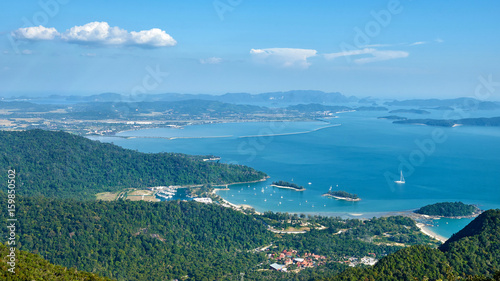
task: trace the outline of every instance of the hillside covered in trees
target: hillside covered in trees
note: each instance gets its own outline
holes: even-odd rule
[[[112,280],[104,277],[100,277],[96,274],[80,271],[73,268],[68,268],[50,263],[38,255],[23,251],[17,251],[16,254],[17,259],[13,273],[7,270],[11,268],[7,263],[7,255],[9,255],[9,248],[0,242],[0,279],[3,280],[15,281],[34,280],[52,280],[56,281],[60,280],[85,281],[101,281]]]
[[[11,168],[16,170],[18,184],[18,193],[25,195],[41,195],[51,197],[93,199],[95,194],[102,192],[112,192],[131,187],[140,188],[162,185],[219,184],[260,180],[267,175],[246,166],[239,165],[216,163],[201,160],[204,157],[172,153],[159,153],[149,154],[121,148],[112,144],[102,143],[78,136],[63,132],[54,132],[39,130],[20,131],[0,131],[0,164],[4,169]],[[6,172],[0,174],[0,180],[6,181]]]
[[[250,265],[256,265],[264,260],[263,254],[256,254],[249,251],[270,242],[273,234],[250,216],[221,206],[177,201],[153,203],[141,201],[136,202],[119,200],[111,202],[67,199],[52,199],[37,197],[28,197],[17,202],[20,209],[16,216],[20,224],[17,232],[19,249],[40,255],[52,263],[67,267],[71,267],[120,280],[170,280],[188,275],[193,280],[202,280],[208,276],[210,280],[220,279],[227,275],[238,275],[240,271],[248,270]],[[4,226],[0,232],[3,237],[7,235],[7,230]],[[6,215],[2,212],[2,219],[6,219]]]
[[[457,233],[438,249],[431,248],[424,246],[412,246],[384,258],[371,268],[356,268],[347,270],[341,274],[329,280],[378,280],[382,281],[397,280],[458,280],[458,278],[470,278],[466,280],[500,280],[500,234],[500,210],[488,210],[479,216],[462,230]]]
[[[0,132],[1,163],[4,167],[16,169],[16,217],[19,223],[16,234],[18,248],[36,255],[20,252],[19,269],[23,270],[22,280],[58,280],[102,280],[86,271],[119,280],[168,280],[172,279],[201,280],[235,280],[243,272],[248,280],[314,280],[328,278],[339,280],[433,280],[441,279],[454,280],[459,277],[476,276],[474,280],[492,280],[496,270],[500,269],[500,210],[486,211],[436,250],[434,241],[422,234],[411,219],[404,217],[375,218],[370,220],[343,220],[339,218],[285,214],[268,212],[262,215],[246,214],[218,205],[176,201],[153,203],[147,202],[78,200],[91,198],[96,192],[117,190],[134,185],[138,187],[174,184],[221,183],[262,179],[265,174],[243,166],[204,162],[201,157],[167,153],[149,154],[128,150],[61,132],[49,132],[35,130],[23,132]],[[269,270],[269,264],[275,262],[271,255],[292,249],[301,255],[308,253],[325,256],[322,265],[288,273]],[[369,255],[382,258],[374,267],[358,267],[346,270],[349,258],[360,258]],[[302,233],[284,234],[269,229],[305,229]],[[6,274],[5,262],[0,268],[0,277]],[[6,237],[8,229],[0,227],[0,235]],[[0,200],[6,202],[6,194],[0,190]],[[0,212],[0,218],[6,221],[7,212]],[[84,272],[64,268],[76,268]]]
[[[67,267],[71,267],[120,280],[169,280],[188,276],[191,280],[232,280],[244,271],[248,280],[311,280],[333,276],[346,269],[345,256],[360,258],[371,253],[379,257],[396,252],[403,247],[395,243],[410,245],[432,243],[431,239],[420,232],[411,219],[403,217],[380,218],[365,221],[315,216],[310,217],[269,212],[263,215],[250,215],[214,204],[202,204],[194,202],[173,201],[153,203],[149,202],[121,200],[108,202],[100,201],[34,197],[21,197],[17,203],[21,210],[16,215],[20,225],[18,232],[18,246],[23,250],[40,255],[52,263]],[[299,254],[312,253],[326,257],[324,265],[305,269],[299,273],[286,274],[269,270],[269,264],[273,262],[266,255],[270,253],[278,253],[286,249],[295,249]],[[277,234],[268,230],[268,225],[275,227],[288,227],[288,222],[295,227],[304,223],[311,225],[321,225],[321,229],[312,229],[301,234]],[[255,249],[271,245],[268,251],[255,251]],[[0,235],[6,236],[8,229],[0,228]],[[1,212],[0,219],[6,219],[7,214]],[[5,199],[5,193],[0,193],[0,199]]]
[[[464,204],[463,202],[443,202],[424,206],[414,212],[416,213],[430,216],[453,217],[457,217],[470,216],[476,214],[480,212],[479,208],[473,205]]]

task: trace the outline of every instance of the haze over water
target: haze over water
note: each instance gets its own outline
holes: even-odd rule
[[[447,128],[413,125],[392,124],[391,120],[381,120],[376,117],[387,115],[387,112],[350,112],[338,114],[338,117],[314,122],[278,122],[232,123],[187,126],[183,129],[156,129],[122,132],[118,136],[134,136],[138,138],[127,139],[112,137],[92,137],[97,139],[144,152],[176,152],[200,155],[212,154],[222,157],[222,162],[243,164],[265,172],[271,177],[268,181],[252,184],[231,185],[229,191],[218,191],[219,195],[233,203],[250,205],[260,212],[271,211],[333,215],[348,217],[370,217],[386,213],[416,209],[425,205],[439,202],[456,201],[479,205],[480,209],[500,208],[500,132],[499,128],[477,127],[461,127]],[[448,237],[468,223],[470,219],[457,220],[440,220],[435,223],[440,225],[433,230],[442,235]],[[358,202],[346,202],[320,196],[331,188],[358,194],[362,200]],[[289,181],[303,186],[308,190],[301,192],[271,187],[271,182],[280,180]],[[435,112],[430,116],[404,114],[411,118],[442,118],[442,112]],[[405,175],[406,183],[402,185],[393,184],[393,180],[398,179],[400,167]],[[479,117],[499,112],[480,112]],[[139,138],[146,137],[176,137],[175,139],[157,138]],[[199,138],[217,136],[221,138]],[[433,134],[441,137],[432,139]],[[289,133],[305,132],[299,135]],[[386,178],[390,174],[396,178]]]

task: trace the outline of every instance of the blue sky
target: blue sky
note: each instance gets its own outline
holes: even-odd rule
[[[229,92],[245,92],[254,93],[306,89],[339,92],[347,95],[401,98],[417,98],[473,96],[482,76],[500,82],[500,1],[415,1],[405,0],[367,1],[265,1],[261,0],[153,1],[110,1],[42,0],[38,1],[1,1],[0,13],[0,96],[52,94],[96,94],[104,92],[114,92],[123,94],[176,92],[221,94]],[[500,88],[492,98],[499,100]]]

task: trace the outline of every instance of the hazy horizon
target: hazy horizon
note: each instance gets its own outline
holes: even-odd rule
[[[295,89],[297,90],[275,91],[252,93],[242,91],[238,92],[210,93],[188,93],[166,92],[140,94],[137,96],[125,93],[113,92],[80,93],[56,93],[52,92],[42,93],[34,93],[30,92],[6,95],[0,95],[0,100],[5,99],[9,100],[14,99],[21,99],[28,98],[26,99],[48,98],[52,96],[73,96],[84,97],[97,96],[107,94],[118,94],[130,98],[134,101],[141,101],[136,98],[143,98],[148,96],[176,94],[185,95],[195,95],[221,96],[228,94],[237,94],[241,93],[244,94],[257,95],[261,94],[282,92],[299,91],[320,91],[326,93],[338,93],[348,98],[353,97],[360,99],[370,98],[371,99],[384,101],[385,100],[407,100],[444,99],[442,100],[448,99],[471,98],[483,101],[500,102],[500,97],[493,96],[486,99],[472,95],[470,96],[453,96],[447,97],[425,96],[408,96],[404,97],[392,96],[348,95],[341,92],[314,90]]]

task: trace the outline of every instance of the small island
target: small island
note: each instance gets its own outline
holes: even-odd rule
[[[413,212],[418,214],[430,216],[434,217],[457,218],[474,217],[481,214],[481,210],[477,207],[473,205],[467,204],[460,202],[445,202],[441,203],[437,203],[425,206]]]
[[[425,110],[415,109],[399,109],[395,110],[389,111],[389,113],[404,113],[421,114],[430,114],[430,112]]]
[[[345,191],[329,191],[321,196],[332,197],[339,200],[352,201],[358,201],[362,200],[355,194],[352,194]]]
[[[305,191],[306,189],[302,186],[300,186],[296,184],[283,181],[279,180],[281,181],[273,182],[272,182],[271,186],[273,186],[279,188],[291,189],[297,191]]]
[[[470,126],[481,126],[496,127],[500,126],[500,117],[482,118],[476,118],[454,119],[417,119],[397,120],[392,123],[399,124],[421,124],[431,126],[451,127],[455,127],[459,125]]]
[[[407,118],[405,117],[403,117],[395,115],[388,115],[390,116],[386,116],[378,117],[378,119],[382,119],[395,120],[407,120]]]

